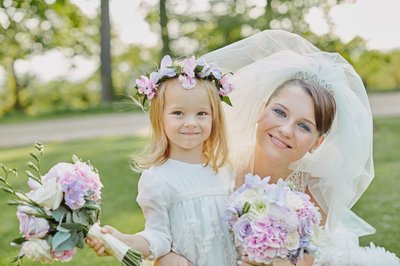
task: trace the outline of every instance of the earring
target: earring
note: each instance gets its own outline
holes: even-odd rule
[[[313,153],[315,150],[312,148],[310,148],[309,151],[309,153]]]

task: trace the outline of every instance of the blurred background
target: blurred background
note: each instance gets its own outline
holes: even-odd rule
[[[14,180],[16,186],[27,189],[24,172],[33,140],[44,141],[43,172],[59,161],[68,161],[73,153],[88,160],[99,169],[104,186],[102,222],[132,233],[143,229],[143,217],[135,201],[138,176],[129,167],[129,155],[142,148],[147,139],[144,115],[127,100],[127,96],[132,94],[135,78],[154,69],[165,54],[181,57],[194,54],[198,56],[266,29],[283,29],[299,34],[323,50],[339,53],[349,61],[360,75],[370,97],[374,115],[374,157],[376,177],[367,191],[353,209],[377,229],[377,234],[361,238],[361,244],[368,245],[370,240],[400,255],[400,197],[398,190],[400,183],[400,38],[398,27],[400,23],[400,0],[306,0],[226,0],[43,0],[0,0],[0,163],[20,169],[20,177]],[[18,235],[18,226],[14,207],[6,207],[8,195],[0,194],[0,221],[0,265],[9,265],[8,259],[19,252],[7,244]],[[76,265],[119,265],[111,258],[98,258],[86,248],[69,264]],[[55,137],[54,128],[58,128],[64,133]],[[19,134],[32,137],[19,142]],[[40,132],[39,139],[34,132]]]
[[[194,54],[198,56],[265,29],[284,29],[301,35],[323,50],[338,52],[352,63],[361,76],[368,90],[372,92],[397,91],[400,87],[400,37],[398,33],[400,2],[396,0],[331,0],[327,1],[313,0],[270,0],[229,1],[209,0],[202,1],[186,0],[112,0],[0,0],[0,117],[15,112],[22,112],[27,115],[34,115],[57,111],[89,109],[119,99],[131,91],[135,77],[147,70],[154,68],[164,53],[181,56]]]

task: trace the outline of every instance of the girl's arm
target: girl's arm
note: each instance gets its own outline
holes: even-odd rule
[[[138,235],[134,234],[125,234],[110,226],[104,226],[100,231],[105,234],[109,234],[123,242],[131,248],[138,251],[142,253],[145,258],[150,256],[151,254],[149,242],[144,238]],[[98,256],[107,256],[111,255],[105,250],[104,242],[100,239],[97,239],[88,237],[85,242],[96,252]]]

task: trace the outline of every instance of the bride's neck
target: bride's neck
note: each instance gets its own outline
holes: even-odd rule
[[[280,163],[275,160],[272,159],[272,160],[268,158],[262,150],[258,147],[256,147],[254,158],[253,168],[252,170],[254,175],[258,175],[262,178],[268,176],[272,177],[271,178],[270,182],[274,182],[275,183],[279,178],[283,178],[284,179],[292,172],[288,167],[288,163]]]

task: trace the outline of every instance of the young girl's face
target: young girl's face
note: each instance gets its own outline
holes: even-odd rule
[[[163,115],[163,121],[165,132],[169,141],[170,151],[170,157],[174,158],[179,158],[183,155],[188,154],[188,151],[192,152],[191,154],[201,155],[204,142],[208,139],[211,133],[212,125],[212,112],[211,103],[206,88],[199,85],[192,89],[184,89],[177,79],[170,80],[165,90],[164,98],[165,100]]]
[[[300,87],[293,85],[288,85],[279,92],[270,102],[263,112],[258,123],[257,132],[257,145],[269,159],[276,160],[277,162],[290,163],[300,159],[311,149],[316,149],[321,143],[323,139],[319,134],[316,127],[314,111],[314,104],[311,97]]]

